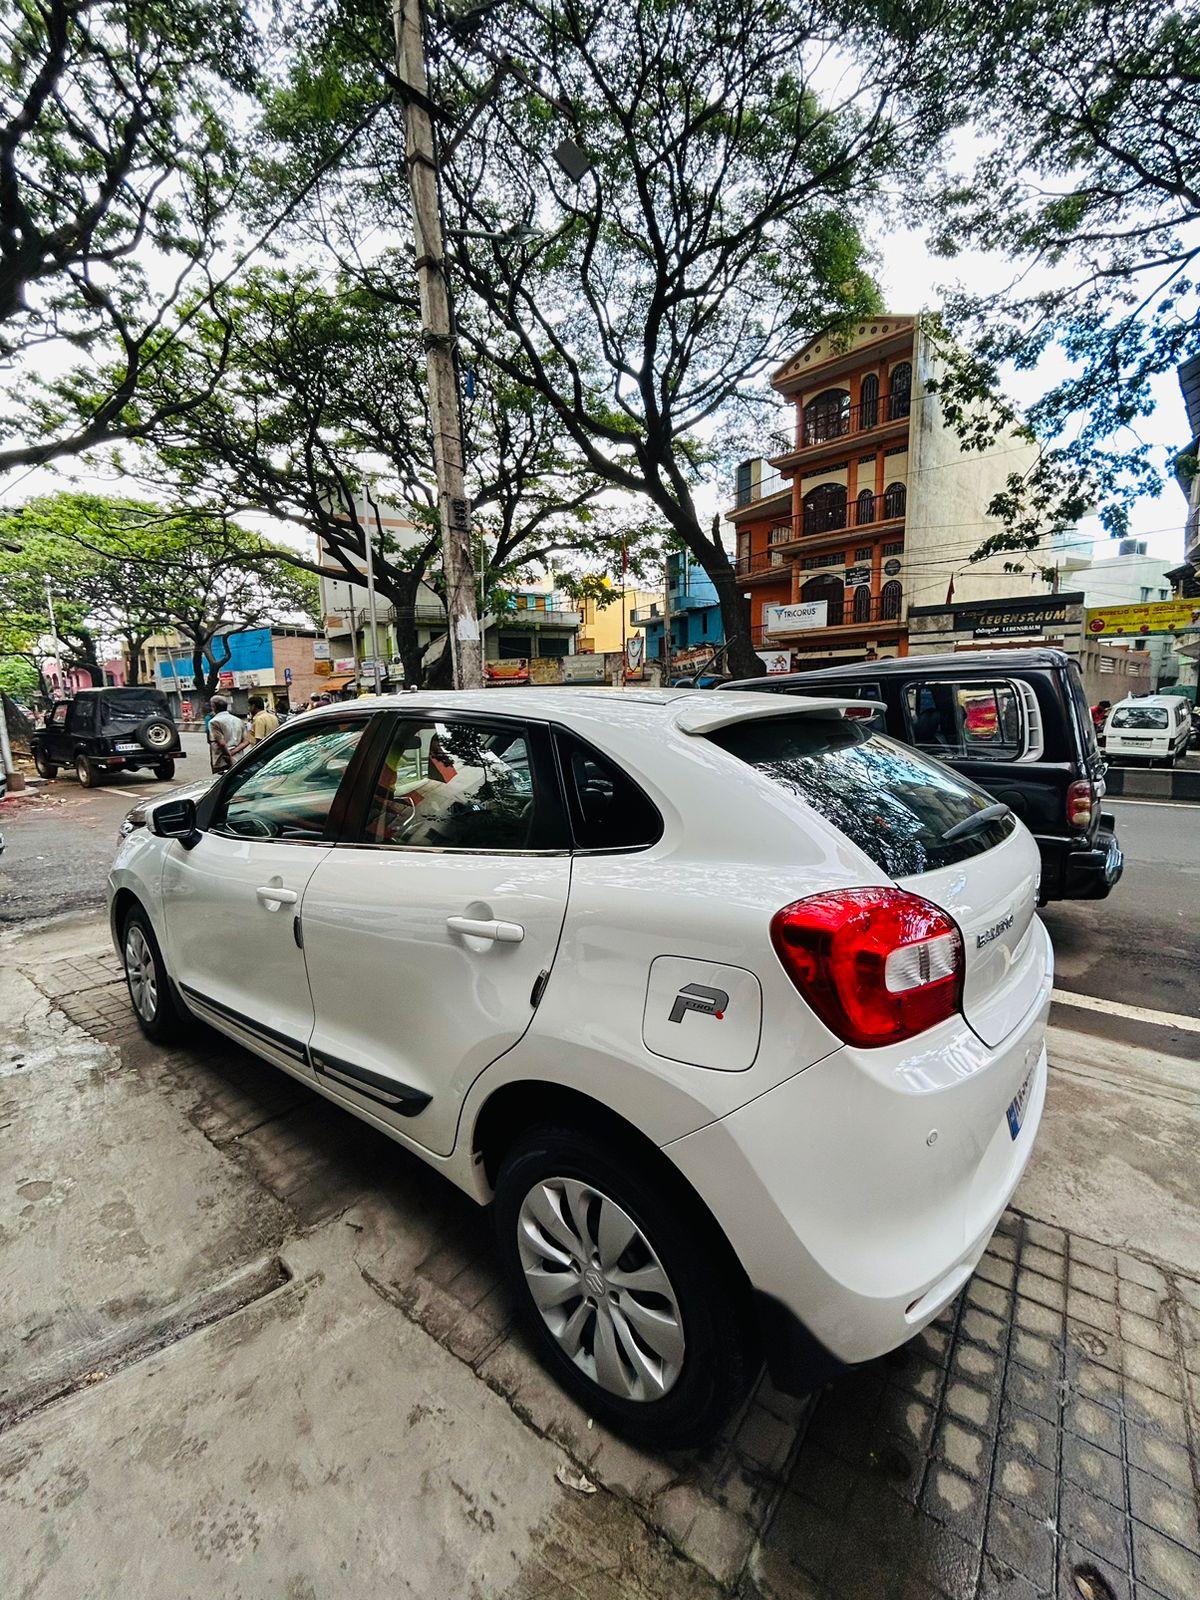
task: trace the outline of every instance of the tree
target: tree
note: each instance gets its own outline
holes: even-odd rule
[[[197,687],[211,695],[231,654],[228,635],[315,612],[315,582],[280,560],[279,548],[228,521],[134,500],[67,493],[32,500],[0,520],[0,543],[19,545],[19,551],[0,554],[0,609],[7,618],[5,652],[36,661],[37,643],[50,629],[45,600],[45,577],[52,579],[59,646],[67,665],[87,667],[95,682],[101,682],[101,648],[119,640],[128,653],[135,683],[137,654],[154,633],[175,629],[190,644]]]
[[[839,30],[825,8],[793,0],[702,0],[688,7],[578,0],[546,9],[534,0],[514,0],[482,16],[466,45],[449,24],[438,37],[440,93],[461,116],[484,104],[444,175],[458,240],[454,262],[469,294],[462,311],[463,337],[542,399],[589,468],[616,488],[644,498],[711,577],[720,600],[731,669],[738,676],[760,671],[733,562],[697,505],[696,491],[719,457],[720,432],[741,422],[763,375],[813,334],[879,308],[857,222],[886,170],[936,117],[919,95],[899,96],[919,41],[835,73],[831,56]],[[566,135],[585,153],[591,168],[577,183],[564,176],[554,155]],[[472,320],[472,297],[509,341],[496,350]],[[489,92],[484,82],[500,65],[500,84]]]
[[[143,368],[172,333],[167,324],[188,284],[207,281],[227,242],[222,233],[241,178],[241,160],[234,136],[248,98],[258,90],[261,40],[247,10],[236,0],[15,0],[4,36],[0,109],[0,366],[13,376],[9,407],[0,417],[0,470],[42,462],[128,434],[126,408],[138,389]],[[89,358],[83,367],[65,369],[63,360],[83,350]]]
[[[981,248],[1012,261],[1012,281],[993,294],[955,293],[946,304],[948,322],[965,343],[941,385],[943,402],[967,444],[988,444],[1014,417],[994,412],[991,433],[980,425],[979,399],[997,386],[1005,364],[1031,371],[1054,346],[1070,368],[1027,413],[1030,431],[1045,447],[1028,476],[1014,476],[994,506],[1007,530],[991,547],[1031,548],[1048,525],[1071,521],[1095,503],[1110,534],[1124,532],[1131,498],[1160,490],[1164,473],[1137,428],[1154,407],[1152,379],[1173,369],[1200,345],[1200,14],[1193,0],[1016,0],[989,7],[940,2],[915,8],[885,3],[855,8],[859,47],[885,49],[897,30],[921,29],[948,105],[969,128],[977,157],[966,172],[950,162],[926,164],[920,196],[936,218],[935,245],[945,255]]]
[[[420,344],[407,257],[390,249],[354,274],[339,270],[327,286],[312,272],[252,271],[194,322],[191,340],[162,362],[145,398],[149,407],[174,413],[174,421],[155,426],[151,474],[172,484],[176,497],[236,515],[253,509],[292,523],[321,542],[318,558],[291,551],[283,559],[331,578],[361,580],[368,526],[371,530],[377,591],[393,608],[406,681],[419,684],[434,666],[419,644],[416,611],[422,585],[441,591],[440,546]],[[568,552],[615,549],[614,511],[596,505],[604,486],[563,443],[555,418],[538,397],[490,368],[477,374],[467,410],[468,457],[482,580],[490,590],[534,563]],[[402,541],[382,523],[380,507],[404,506],[413,520],[413,536]],[[190,393],[206,393],[198,405],[175,410],[172,399]],[[210,370],[221,363],[221,385],[209,388]]]

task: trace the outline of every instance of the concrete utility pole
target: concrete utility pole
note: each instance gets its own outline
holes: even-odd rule
[[[397,69],[401,90],[422,326],[427,358],[427,383],[443,545],[443,556],[454,688],[463,689],[482,686],[482,643],[475,595],[470,510],[465,487],[463,442],[438,177],[437,153],[425,63],[422,0],[392,0]]]

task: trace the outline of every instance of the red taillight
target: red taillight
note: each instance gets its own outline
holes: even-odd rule
[[[871,888],[830,892],[800,900],[778,911],[771,923],[772,942],[786,971],[806,1001],[831,1030],[851,1045],[878,1046],[907,1039],[960,1011],[964,963],[962,939],[956,924],[937,907],[919,897],[895,888]]]
[[[1090,827],[1095,801],[1095,791],[1092,782],[1087,779],[1080,779],[1071,783],[1067,791],[1066,806],[1067,821],[1070,826],[1081,829]]]

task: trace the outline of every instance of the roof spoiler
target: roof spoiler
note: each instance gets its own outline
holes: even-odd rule
[[[724,727],[744,721],[806,716],[840,719],[849,708],[860,708],[870,703],[854,697],[825,698],[756,694],[750,704],[750,695],[727,694],[690,698],[681,706],[675,717],[675,724],[681,732],[690,735],[703,736]]]

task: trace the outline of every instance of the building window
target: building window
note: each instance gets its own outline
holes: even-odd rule
[[[879,381],[877,375],[872,373],[865,376],[861,383],[860,424],[863,429],[873,428],[878,423],[879,401]]]
[[[736,475],[735,504],[739,507],[749,504],[753,496],[753,461],[747,461],[737,465]]]
[[[883,513],[885,518],[894,518],[904,515],[906,506],[906,485],[900,482],[893,482],[885,488]]]
[[[864,623],[870,621],[870,590],[869,585],[864,583],[856,586],[853,592],[853,619],[855,623]]]
[[[844,551],[822,555],[803,558],[801,564],[802,570],[810,571],[824,568],[844,565]]]
[[[901,556],[904,547],[901,541],[885,543],[882,547],[882,555],[885,557]]]
[[[701,631],[703,635],[707,635],[709,630],[709,615],[707,611],[701,612]]]
[[[855,518],[856,525],[865,525],[875,520],[874,509],[874,496],[870,489],[864,489],[857,494]]]
[[[893,368],[890,376],[889,417],[894,420],[910,415],[911,405],[912,368],[910,362],[902,362]]]
[[[844,589],[841,579],[831,575],[827,575],[807,580],[801,590],[801,599],[805,601],[825,601],[827,606],[825,626],[841,625],[843,619],[844,605]]]
[[[900,615],[902,590],[899,582],[894,579],[884,584],[881,592],[880,615],[882,620],[897,620]]]
[[[842,436],[850,430],[850,404],[848,391],[840,389],[829,389],[819,394],[804,407],[803,442],[806,446]]]
[[[872,553],[872,549],[870,546],[857,548],[854,553],[854,558],[856,562],[866,561],[871,559]]]
[[[847,520],[847,488],[843,485],[832,483],[824,483],[809,491],[803,498],[803,531],[807,536],[845,528]]]

